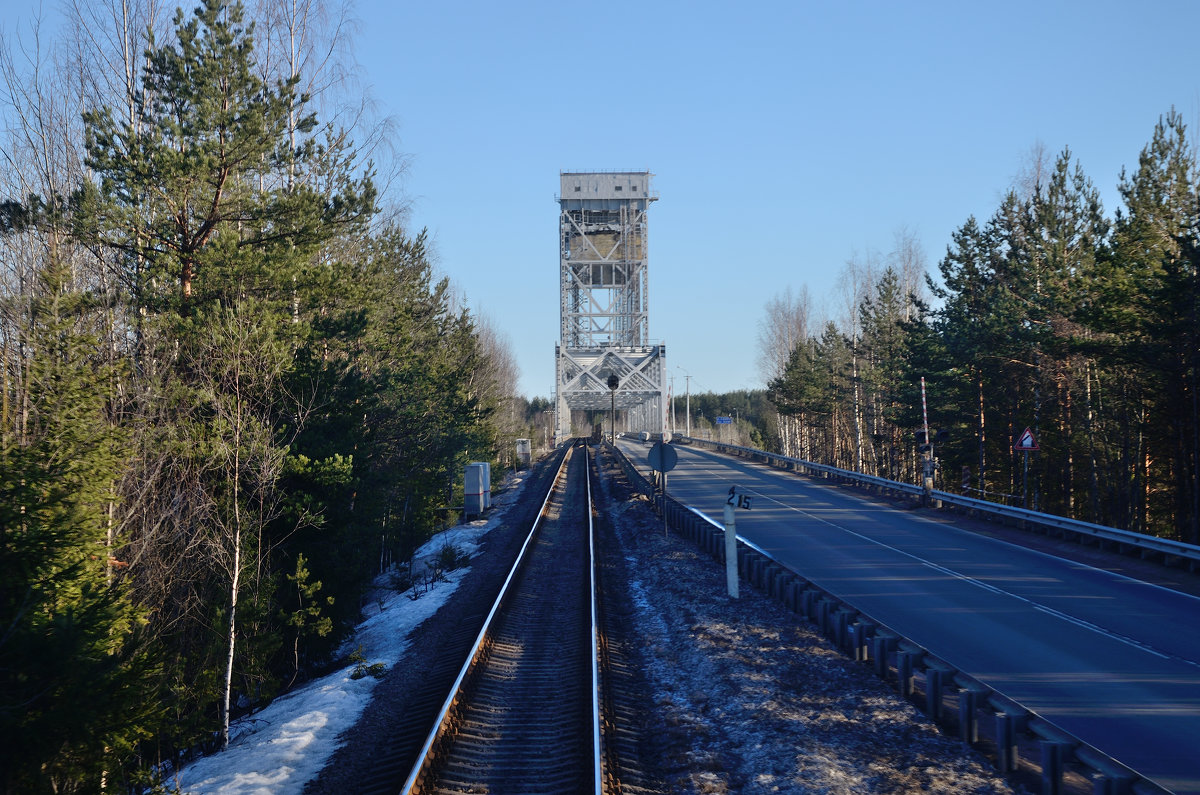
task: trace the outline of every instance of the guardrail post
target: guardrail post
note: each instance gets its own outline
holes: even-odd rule
[[[765,591],[774,599],[782,600],[784,596],[781,585],[783,571],[779,565],[769,561],[764,571],[764,577]]]
[[[803,588],[802,581],[794,575],[787,575],[787,582],[785,588],[785,602],[787,607],[794,613],[802,613],[802,600]]]
[[[850,612],[844,607],[838,607],[833,616],[833,632],[835,645],[844,651],[848,649],[849,643],[849,624]]]
[[[768,579],[769,575],[769,564],[767,560],[760,555],[754,554],[753,558],[755,562],[755,577],[757,586],[765,593],[769,593],[769,583]]]
[[[811,622],[819,625],[818,601],[819,595],[818,591],[811,589],[806,589],[803,593],[802,597],[803,611],[807,619]]]
[[[852,652],[853,659],[857,662],[864,662],[868,661],[868,651],[872,625],[866,622],[856,622],[850,627]]]
[[[915,656],[913,653],[902,650],[897,650],[897,659],[898,690],[901,697],[908,698],[913,694],[914,687],[913,682],[913,660]]]
[[[836,611],[839,603],[834,599],[830,597],[825,597],[819,602],[820,612],[820,624],[821,630],[825,637],[837,644],[837,639]]]
[[[889,671],[888,658],[890,653],[897,643],[897,639],[893,636],[889,635],[877,635],[873,637],[872,642],[873,648],[872,655],[875,661],[876,672],[879,677],[885,681],[887,680]]]
[[[933,722],[940,723],[942,712],[943,677],[945,672],[936,668],[927,668],[926,673],[926,713]]]
[[[964,743],[972,746],[978,742],[978,724],[976,713],[980,696],[980,692],[970,689],[961,689],[959,696],[959,714],[960,736]]]
[[[1017,742],[1017,717],[1007,712],[997,712],[996,719],[997,767],[1000,772],[1006,774],[1016,770],[1019,758],[1019,752]]]
[[[1060,795],[1062,788],[1062,778],[1066,751],[1071,747],[1057,740],[1042,740],[1041,745],[1042,779],[1042,795]]]

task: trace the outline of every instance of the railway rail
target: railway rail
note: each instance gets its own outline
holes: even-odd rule
[[[604,700],[601,678],[591,476],[588,449],[579,444],[566,455],[541,510],[470,652],[401,791],[407,794],[492,792],[613,793],[613,774],[606,772],[601,710]]]

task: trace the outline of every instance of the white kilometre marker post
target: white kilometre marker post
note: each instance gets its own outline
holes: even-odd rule
[[[725,535],[725,548],[727,583],[727,590],[730,597],[735,599],[739,597],[737,542],[734,508],[750,510],[751,498],[747,495],[739,493],[736,485],[729,488],[728,497],[724,506],[723,512]]]

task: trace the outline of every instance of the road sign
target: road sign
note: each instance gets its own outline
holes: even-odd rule
[[[738,508],[747,510],[751,509],[751,496],[740,492],[737,486],[732,486],[729,490],[726,504]]]
[[[723,416],[719,416],[715,418],[715,424],[732,424],[733,421],[731,417]]]
[[[676,466],[678,458],[676,450],[669,445],[659,441],[654,444],[648,454],[648,463],[652,470],[660,472],[669,472]]]
[[[1031,429],[1027,427],[1014,445],[1014,450],[1020,452],[1038,451],[1040,449]]]

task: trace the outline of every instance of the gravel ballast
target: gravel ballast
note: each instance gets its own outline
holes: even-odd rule
[[[614,460],[601,457],[599,492],[605,499],[601,521],[607,525],[606,569],[615,574],[619,585],[608,594],[631,619],[630,660],[647,700],[642,711],[642,763],[649,766],[654,789],[669,793],[1001,793],[1015,792],[980,754],[942,733],[919,712],[875,676],[867,665],[847,659],[803,619],[744,583],[737,601],[725,595],[725,570],[689,541],[667,532],[645,498],[634,492]],[[312,795],[355,792],[405,711],[409,696],[454,625],[489,605],[543,496],[544,477],[533,476],[498,528],[489,532],[458,590],[438,612],[411,634],[409,650],[376,689],[374,699],[320,776],[304,790]]]

